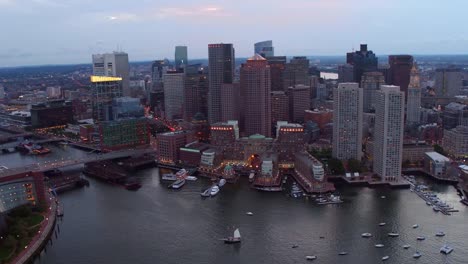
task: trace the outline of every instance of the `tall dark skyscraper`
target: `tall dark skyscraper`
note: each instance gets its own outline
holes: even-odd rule
[[[284,85],[285,92],[288,88],[299,84],[308,85],[309,81],[309,60],[305,57],[300,56],[296,57],[293,57],[290,62],[286,64],[283,77]]]
[[[254,44],[254,50],[255,54],[258,54],[265,58],[274,56],[274,49],[273,44],[271,40],[269,40],[260,42]]]
[[[353,81],[359,83],[361,82],[361,79],[364,72],[372,71],[376,71],[378,66],[378,59],[372,51],[367,49],[367,44],[360,44],[360,50],[358,51],[347,53],[347,63],[353,66]]]
[[[208,44],[209,66],[209,84],[208,107],[208,119],[211,124],[216,123],[221,121],[221,88],[222,84],[229,84],[233,83],[235,67],[235,58],[233,44]]]
[[[180,68],[184,65],[188,65],[188,57],[187,46],[176,46],[175,49],[175,63],[176,69]]]
[[[392,85],[399,86],[401,90],[405,93],[405,99],[407,96],[407,92],[410,81],[410,73],[413,66],[413,57],[410,55],[389,55],[388,61],[390,66],[389,71],[389,80],[386,81]]]
[[[284,80],[283,76],[285,68],[285,66],[287,61],[286,56],[276,56],[272,57],[268,57],[266,58],[270,67],[271,77],[271,90],[274,91],[284,91]]]
[[[151,78],[154,89],[155,88],[161,91],[162,87],[163,79],[163,75],[167,72],[170,67],[170,62],[166,59],[162,60],[157,60],[152,63],[151,69],[152,73]]]
[[[194,116],[201,113],[206,119],[206,106],[207,78],[206,74],[201,69],[201,64],[195,64],[193,65],[189,65],[185,67],[186,78],[185,79],[184,102],[184,120],[188,121],[192,121]]]

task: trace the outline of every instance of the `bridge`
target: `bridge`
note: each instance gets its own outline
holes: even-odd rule
[[[141,155],[155,153],[155,150],[148,148],[146,149],[135,149],[116,151],[106,153],[102,153],[88,154],[86,157],[74,159],[62,159],[47,161],[41,163],[31,164],[19,167],[0,170],[0,178],[27,172],[32,171],[46,171],[86,163],[96,161],[101,161],[119,158],[135,156],[139,156]]]

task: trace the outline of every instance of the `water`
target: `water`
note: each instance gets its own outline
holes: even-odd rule
[[[313,263],[380,263],[383,256],[389,255],[390,259],[385,263],[465,263],[468,252],[468,229],[466,225],[468,211],[460,202],[453,187],[429,182],[439,193],[440,198],[455,206],[460,212],[447,216],[434,212],[424,201],[408,190],[373,189],[342,186],[338,188],[346,202],[338,205],[318,206],[311,201],[291,199],[282,193],[263,193],[249,189],[245,179],[234,185],[225,185],[215,198],[202,199],[198,193],[211,183],[204,179],[188,183],[179,191],[168,190],[167,183],[160,183],[158,169],[153,168],[134,173],[144,184],[140,190],[133,192],[92,179],[90,187],[71,191],[59,196],[64,206],[65,217],[60,223],[60,233],[34,263],[38,264],[139,263],[306,263],[305,255],[315,255],[319,258]],[[239,227],[242,235],[242,243],[238,245],[225,245],[219,239],[230,235],[234,227]],[[447,241],[456,250],[447,256],[440,254],[439,249]],[[417,249],[424,255],[418,260],[413,259],[412,255]],[[400,238],[388,238],[387,232],[400,232]],[[375,235],[370,239],[360,238],[365,231]],[[438,230],[443,230],[447,236],[440,238],[434,236]],[[61,153],[57,150],[47,158],[54,159]],[[349,251],[349,256],[338,256],[339,251]],[[87,153],[72,149],[73,155],[82,155]],[[426,236],[426,241],[416,241],[416,236]],[[412,246],[408,251],[401,247],[408,243]],[[374,248],[377,243],[385,244],[384,248]],[[387,222],[386,226],[378,227],[379,222]],[[253,216],[246,216],[246,211],[253,211]],[[413,229],[412,224],[418,224],[419,228]],[[290,248],[294,244],[300,245],[295,249]],[[6,156],[0,156],[1,162]],[[383,194],[387,199],[380,199]]]
[[[329,72],[322,72],[320,73],[320,77],[321,77],[325,79],[338,79],[338,75],[337,73]]]

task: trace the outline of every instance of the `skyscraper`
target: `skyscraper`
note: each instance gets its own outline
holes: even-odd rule
[[[347,53],[347,59],[346,63],[353,66],[353,81],[359,83],[361,82],[361,79],[364,72],[377,70],[378,64],[378,59],[375,54],[371,51],[367,49],[367,44],[361,44],[359,49],[361,50]]]
[[[293,57],[285,66],[283,77],[284,90],[287,90],[288,88],[298,84],[309,85],[309,60],[303,56]]]
[[[375,92],[379,89],[381,85],[385,84],[384,77],[382,73],[380,72],[365,72],[362,77],[361,82],[361,88],[363,88],[363,111],[366,112],[370,112],[374,110],[375,108],[374,102]]]
[[[410,74],[410,82],[408,88],[408,95],[406,111],[406,120],[407,124],[411,125],[418,124],[420,121],[421,94],[420,81],[419,74],[416,63],[414,63]]]
[[[376,107],[375,122],[374,145],[373,156],[374,158],[373,171],[379,175],[384,180],[398,180],[401,176],[402,155],[403,147],[404,117],[404,107],[405,103],[404,92],[400,91],[400,87],[389,85],[382,85],[380,90],[376,94]]]
[[[187,66],[188,64],[188,57],[187,46],[176,46],[175,49],[175,66],[177,70],[183,66]]]
[[[271,77],[271,90],[274,91],[284,91],[284,78],[283,78],[286,62],[287,61],[286,56],[273,56],[275,57],[270,57],[266,58],[270,67]]]
[[[390,66],[389,71],[389,78],[388,83],[392,85],[399,86],[402,91],[407,95],[408,86],[410,81],[410,75],[411,69],[413,65],[413,57],[410,55],[389,55],[388,61]]]
[[[354,159],[361,160],[362,154],[362,128],[363,120],[362,116],[363,102],[363,90],[359,87],[358,83],[340,83],[333,91],[333,104],[334,108],[333,115],[333,157],[343,160]]]
[[[266,59],[257,54],[256,53],[253,57],[249,58],[245,64],[242,64],[240,72],[241,99],[243,102],[243,119],[242,117],[243,123],[242,128],[245,135],[249,136],[255,134],[260,134],[271,138],[271,102],[270,69]]]
[[[353,65],[349,64],[345,64],[343,65],[339,65],[338,68],[338,81],[339,83],[346,82],[353,82],[354,78],[354,69]]]
[[[228,84],[233,83],[235,67],[234,49],[232,44],[208,44],[209,66],[209,83],[208,106],[208,119],[211,124],[216,123],[221,121],[221,88],[222,84],[226,83]]]
[[[274,49],[273,44],[271,40],[269,40],[260,42],[254,44],[254,54],[258,54],[265,58],[274,56]]]
[[[91,79],[92,113],[93,118],[96,123],[104,121],[111,121],[113,116],[112,111],[112,104],[114,98],[122,97],[122,77],[92,76],[91,75]]]
[[[186,66],[185,71],[186,76],[185,77],[184,106],[184,120],[188,121],[192,121],[193,117],[198,114],[198,116],[203,115],[203,118],[206,118],[207,112],[207,106],[206,108],[207,101],[206,94],[208,89],[207,84],[208,80],[206,74],[201,68],[201,64],[195,64]]]
[[[231,84],[222,84],[221,91],[221,96],[222,122],[226,122],[230,120],[240,120],[240,87],[239,83],[233,83]]]
[[[164,74],[169,70],[170,66],[170,62],[166,59],[162,60],[157,60],[152,63],[151,69],[152,73],[151,77],[152,83],[154,88],[158,89],[162,89],[163,77]]]
[[[167,120],[182,119],[183,117],[184,92],[185,84],[185,73],[178,71],[169,71],[163,75],[164,90],[165,116]]]
[[[98,76],[105,76],[122,77],[122,87],[124,96],[130,96],[129,81],[129,73],[130,69],[129,64],[128,54],[124,52],[114,52],[112,53],[100,54],[96,54],[92,55],[93,67],[93,75]]]
[[[463,76],[460,68],[455,68],[449,67],[451,68],[445,68],[437,69],[436,71],[435,86],[435,90],[436,96],[443,97],[453,97],[459,94],[460,90],[463,85]]]
[[[289,99],[289,117],[291,122],[300,123],[304,123],[304,118],[305,110],[309,110],[311,105],[310,94],[310,87],[300,84],[301,85],[296,85],[292,87],[289,87],[287,92]]]
[[[276,125],[278,121],[288,121],[289,119],[289,99],[285,92],[283,91],[272,91],[271,94],[271,110],[272,128],[273,130]]]

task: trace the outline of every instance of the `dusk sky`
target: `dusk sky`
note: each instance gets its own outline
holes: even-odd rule
[[[194,0],[162,1],[144,0],[0,0],[0,67],[25,65],[90,63],[92,53],[111,52],[119,47],[129,54],[130,61],[152,60],[166,57],[173,59],[175,45],[188,45],[189,58],[207,58],[207,43],[234,43],[237,58],[253,55],[253,43],[264,40],[273,40],[276,55],[343,55],[364,41],[377,55],[402,53],[415,54],[467,54],[468,44],[468,29],[464,20],[468,7],[468,0],[304,0],[220,0],[216,1]]]

